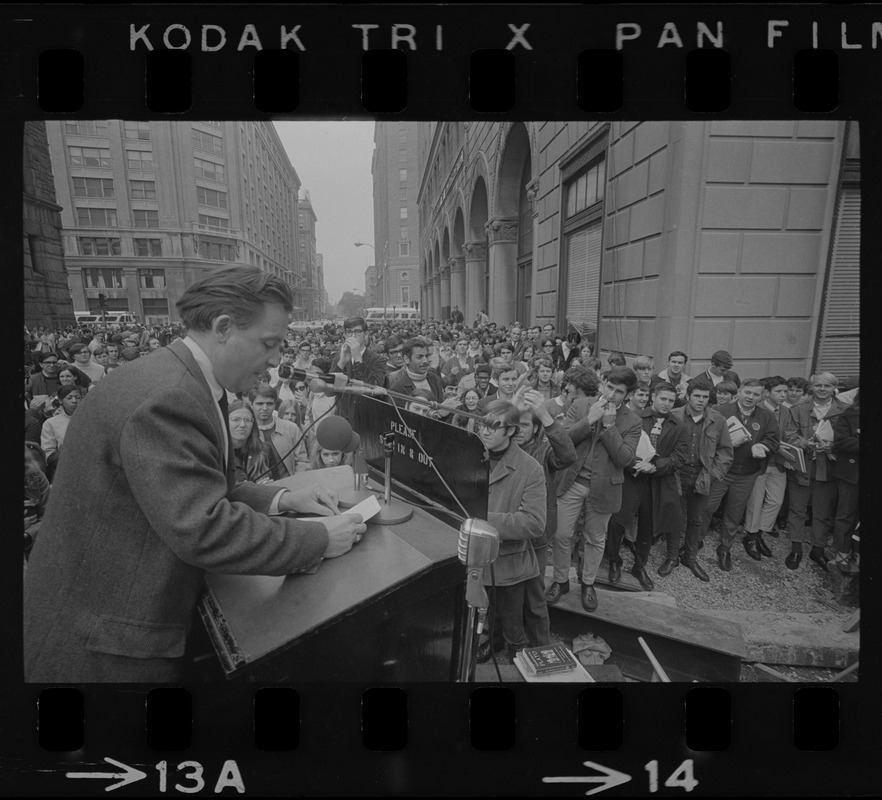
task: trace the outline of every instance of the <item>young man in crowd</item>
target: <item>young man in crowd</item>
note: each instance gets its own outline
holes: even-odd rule
[[[543,394],[530,388],[524,393],[516,442],[526,454],[531,456],[543,467],[546,487],[546,521],[543,535],[532,540],[539,571],[538,577],[527,580],[524,598],[524,625],[530,647],[550,644],[549,622],[544,584],[548,546],[556,530],[557,514],[557,502],[556,489],[559,472],[575,462],[576,452],[572,441],[562,425],[551,416],[546,407]]]
[[[445,400],[442,379],[437,373],[430,369],[428,343],[423,338],[411,338],[406,341],[402,350],[404,365],[400,370],[388,374],[386,380],[389,391],[412,396],[417,388],[429,391],[436,402],[440,403]]]
[[[70,346],[69,352],[74,361],[73,366],[88,377],[90,383],[94,383],[104,377],[105,373],[104,368],[92,361],[91,352],[86,344],[77,343]]]
[[[832,535],[836,511],[837,485],[831,466],[830,454],[833,446],[832,426],[848,406],[834,396],[838,378],[830,372],[819,372],[810,377],[811,393],[809,401],[798,403],[791,408],[785,424],[785,442],[803,448],[808,473],[788,469],[788,526],[791,542],[791,552],[785,560],[785,565],[792,570],[798,567],[803,555],[803,543],[808,542],[805,526],[807,505],[810,499],[812,506],[811,543],[809,558],[823,570],[827,570],[825,551],[828,538]]]
[[[474,359],[468,355],[469,339],[463,336],[457,339],[452,357],[447,360],[442,366],[441,373],[443,379],[446,385],[458,385],[464,376],[474,371],[475,365]]]
[[[335,360],[337,369],[345,374],[347,378],[378,386],[383,386],[387,374],[384,360],[380,355],[367,347],[368,335],[366,322],[363,317],[357,316],[345,319],[343,328],[345,337]],[[353,394],[345,393],[338,396],[337,415],[348,417],[357,398]]]
[[[747,507],[747,503],[756,480],[765,467],[768,456],[778,450],[779,438],[776,419],[768,410],[759,406],[763,395],[763,385],[757,378],[743,381],[736,401],[718,407],[718,411],[725,420],[730,432],[734,451],[732,463],[726,475],[712,483],[709,495],[704,532],[705,536],[710,519],[725,500],[720,536],[720,542],[716,552],[720,569],[727,572],[732,568],[730,548]]]
[[[383,348],[386,355],[386,365],[387,375],[400,369],[404,366],[403,353],[404,340],[398,335],[393,333],[385,339]]]
[[[592,403],[586,396],[572,401],[564,422],[577,451],[577,461],[562,474],[557,490],[558,504],[558,522],[553,544],[554,576],[546,594],[547,603],[556,603],[569,589],[569,571],[576,523],[584,505],[586,512],[585,526],[581,534],[585,540],[581,574],[581,599],[583,610],[594,612],[598,603],[594,583],[605,545],[609,519],[621,507],[623,470],[633,461],[640,436],[641,420],[627,406],[627,401],[637,382],[633,371],[626,367],[615,367],[608,375],[597,400]],[[598,388],[597,377],[585,370],[594,380],[594,391]]]
[[[688,445],[685,427],[671,414],[677,395],[673,385],[660,381],[653,390],[651,405],[639,413],[643,430],[647,435],[655,452],[649,459],[634,459],[624,472],[621,507],[610,519],[606,546],[610,583],[616,583],[620,580],[622,562],[619,552],[626,526],[637,516],[637,536],[635,546],[635,562],[631,571],[646,591],[650,591],[655,587],[646,570],[653,539],[658,535],[665,535],[667,543],[667,558],[658,571],[660,575],[667,576],[678,563],[679,538],[682,524],[680,499],[676,473],[688,457]]]
[[[272,449],[268,453],[271,468],[275,461],[281,466],[280,477],[286,477],[293,474],[307,471],[310,463],[305,441],[297,424],[274,416],[278,398],[276,390],[272,386],[252,391],[252,404],[261,440],[272,445]]]
[[[653,377],[650,383],[651,387],[657,382],[664,381],[674,386],[677,392],[677,401],[675,407],[680,407],[686,404],[686,388],[690,378],[684,371],[685,365],[688,361],[688,357],[683,351],[674,351],[669,354],[666,368]]]
[[[494,359],[491,363],[492,377],[498,388],[493,395],[487,394],[478,402],[478,409],[482,412],[492,400],[501,399],[512,402],[520,376],[514,364],[506,362],[502,359]]]
[[[43,352],[40,357],[41,371],[31,376],[28,381],[27,392],[29,400],[40,396],[49,396],[57,393],[61,385],[58,376],[60,369],[58,356],[53,352]]]
[[[714,388],[724,381],[732,382],[736,387],[740,386],[740,379],[737,373],[731,369],[734,362],[731,354],[724,350],[718,350],[711,357],[711,363],[707,370],[700,376],[712,384]]]
[[[543,535],[546,521],[546,488],[544,471],[538,462],[523,452],[514,439],[519,430],[520,413],[516,406],[503,400],[496,400],[486,408],[484,420],[479,426],[479,433],[490,460],[490,471],[487,521],[500,533],[499,554],[492,567],[485,567],[483,581],[490,595],[488,622],[490,634],[483,636],[478,646],[477,661],[489,660],[492,652],[507,648],[507,660],[509,664],[516,651],[527,646],[529,641],[524,626],[523,613],[527,583],[540,575],[532,541]]]
[[[761,556],[772,557],[772,551],[762,537],[765,532],[770,535],[782,505],[787,484],[787,475],[786,466],[792,463],[785,456],[783,450],[770,455],[765,469],[757,478],[748,501],[744,526],[745,534],[743,541],[745,549],[750,557],[760,561]],[[790,413],[783,405],[787,392],[787,380],[780,376],[773,376],[764,381],[762,408],[766,409],[775,417],[779,439],[784,442],[784,428]]]
[[[698,561],[698,553],[702,538],[710,489],[712,484],[723,480],[732,462],[733,449],[725,419],[715,410],[710,408],[710,399],[713,389],[710,383],[700,380],[691,380],[687,388],[687,404],[670,412],[672,416],[684,425],[688,446],[688,455],[679,472],[682,508],[686,522],[684,543],[680,549],[679,559],[700,581],[709,582],[709,576]]]
[[[628,407],[639,416],[641,411],[646,408],[650,398],[650,384],[639,380],[638,383],[628,402]]]

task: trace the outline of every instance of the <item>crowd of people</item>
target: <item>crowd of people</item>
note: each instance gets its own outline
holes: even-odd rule
[[[715,351],[709,368],[698,375],[687,375],[688,354],[676,349],[662,363],[650,355],[600,354],[575,331],[562,336],[552,324],[499,326],[482,314],[469,326],[459,313],[446,320],[369,325],[359,316],[301,333],[288,332],[277,364],[257,375],[252,389],[226,387],[223,401],[238,483],[267,483],[297,473],[351,462],[352,453],[322,448],[316,434],[325,415],[348,416],[354,396],[313,391],[313,379],[341,373],[349,380],[385,388],[391,401],[481,437],[490,465],[488,520],[500,533],[500,557],[485,578],[491,597],[489,633],[479,642],[478,659],[550,642],[548,608],[571,590],[569,574],[575,559],[582,608],[591,613],[599,607],[595,584],[604,561],[611,585],[622,581],[622,546],[634,552],[632,574],[646,591],[656,586],[648,568],[652,543],[664,540],[665,560],[656,573],[663,580],[681,565],[703,583],[714,580],[699,552],[708,542],[718,570],[731,572],[736,539],[746,557],[757,560],[773,556],[764,537],[790,536],[791,548],[781,568],[798,570],[805,555],[817,569],[857,572],[859,393],[856,385],[842,386],[835,375],[739,377],[729,352]],[[182,325],[110,329],[25,330],[25,552],[36,539],[68,428],[80,404],[110,372],[162,351],[188,334]]]

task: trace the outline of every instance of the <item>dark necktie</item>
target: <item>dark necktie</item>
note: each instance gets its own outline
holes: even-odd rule
[[[229,405],[226,390],[223,390],[222,397],[217,401],[221,410],[227,439],[227,451],[228,455],[227,460],[227,465],[228,465],[233,456],[233,446],[229,423]]]

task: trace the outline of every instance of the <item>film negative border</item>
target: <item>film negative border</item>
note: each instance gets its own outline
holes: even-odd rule
[[[0,105],[5,147],[4,229],[12,235],[6,252],[21,253],[21,124],[28,119],[237,119],[382,118],[395,119],[859,119],[865,174],[879,176],[882,13],[880,6],[565,6],[561,5],[391,6],[51,6],[18,4],[0,10],[0,28],[8,45],[0,55]],[[866,635],[861,654],[865,669],[860,683],[840,686],[761,684],[744,685],[632,684],[543,687],[412,683],[396,687],[347,683],[276,686],[230,683],[174,687],[116,686],[46,687],[22,683],[20,570],[9,541],[3,622],[8,646],[3,665],[0,783],[22,795],[90,795],[100,790],[134,794],[495,794],[568,796],[578,794],[870,794],[879,789],[879,645]],[[877,180],[862,185],[866,221],[877,218],[882,205]],[[868,562],[861,600],[871,619],[880,599],[868,589],[877,570]],[[864,253],[877,253],[878,225],[863,224]],[[3,285],[11,298],[21,296],[21,278],[11,269]],[[18,335],[18,318],[12,314],[7,332]],[[867,563],[879,548],[866,541]]]

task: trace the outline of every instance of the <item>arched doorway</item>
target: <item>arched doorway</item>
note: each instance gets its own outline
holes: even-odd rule
[[[464,242],[465,264],[466,303],[465,320],[472,325],[480,309],[487,310],[487,286],[489,275],[487,267],[487,241],[486,224],[489,216],[487,187],[483,177],[479,176],[475,181],[470,204],[468,241]]]

